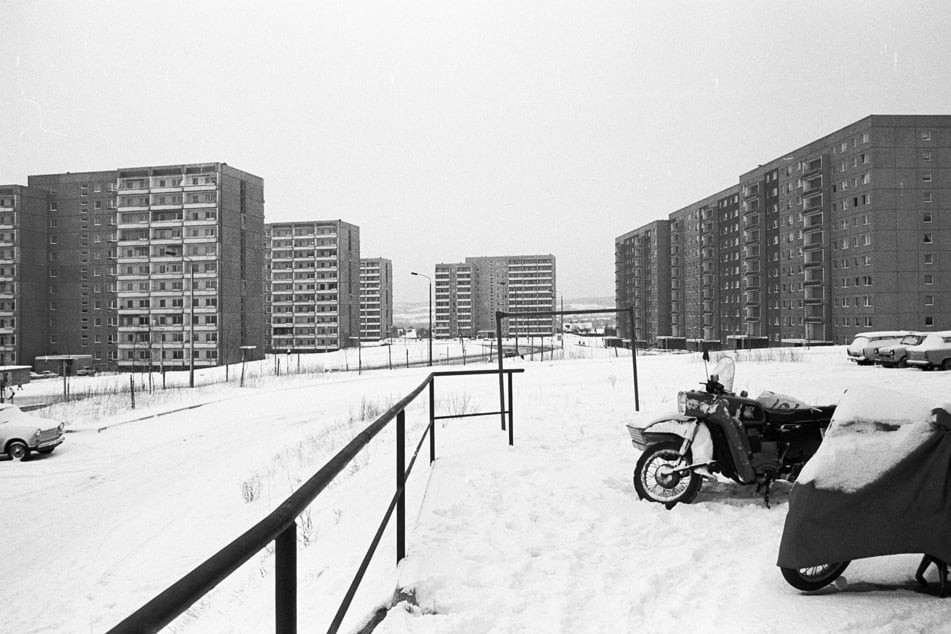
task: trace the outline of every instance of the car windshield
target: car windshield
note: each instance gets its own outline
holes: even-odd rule
[[[904,345],[917,345],[921,343],[924,338],[924,335],[908,335],[901,339],[900,343]]]

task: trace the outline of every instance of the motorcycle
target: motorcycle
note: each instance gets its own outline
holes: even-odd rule
[[[839,590],[849,587],[842,575],[852,560],[876,556],[925,553],[913,577],[928,592],[947,597],[950,591],[947,562],[951,562],[951,426],[951,404],[917,395],[902,394],[872,386],[856,386],[845,391],[822,445],[805,467],[791,492],[777,563],[786,582],[804,592],[814,592],[834,583]],[[924,574],[932,564],[937,568],[938,585],[930,588]]]
[[[758,399],[750,399],[745,391],[737,395],[732,392],[735,369],[734,359],[726,356],[720,359],[701,390],[682,391],[678,395],[678,414],[659,417],[642,427],[632,423],[627,424],[633,445],[642,452],[635,466],[633,478],[635,490],[640,498],[663,504],[669,509],[681,502],[690,503],[697,497],[703,478],[716,481],[715,473],[719,473],[742,485],[755,485],[764,492],[764,502],[768,507],[770,486],[777,479],[794,481],[799,471],[818,448],[835,409],[835,405],[812,407],[791,398],[767,392]],[[704,351],[705,362],[710,358]]]

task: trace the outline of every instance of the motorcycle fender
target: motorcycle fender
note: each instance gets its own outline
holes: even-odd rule
[[[690,447],[694,464],[704,463],[712,461],[714,450],[712,437],[706,425],[699,423],[696,418],[684,416],[676,416],[678,417],[659,419],[650,424],[645,430],[654,433],[671,433],[686,439],[693,437]]]

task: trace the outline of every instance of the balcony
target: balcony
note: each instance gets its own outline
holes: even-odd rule
[[[820,248],[815,250],[804,251],[804,259],[803,263],[805,267],[810,267],[821,266],[823,263],[823,252]]]
[[[803,172],[804,176],[808,176],[816,173],[821,171],[822,167],[822,157],[820,156],[808,161],[803,163]]]
[[[823,233],[820,231],[814,231],[809,233],[805,233],[803,245],[804,250],[812,250],[821,248],[823,244]]]
[[[823,196],[820,194],[803,199],[803,213],[805,214],[817,212],[821,212],[823,208]]]
[[[124,194],[144,194],[148,193],[149,187],[149,182],[147,178],[137,177],[139,178],[120,179],[118,185],[118,191]]]
[[[804,284],[809,285],[822,284],[824,277],[822,268],[809,268],[804,271]]]
[[[823,306],[821,304],[808,305],[804,306],[804,319],[808,322],[815,322],[823,320]]]
[[[821,194],[822,186],[822,175],[818,175],[815,177],[804,181],[802,192],[804,196],[817,192]]]
[[[808,232],[820,230],[823,228],[823,214],[821,211],[804,217],[803,232]]]
[[[816,285],[809,285],[804,288],[804,300],[805,304],[814,304],[823,302],[823,287]]]

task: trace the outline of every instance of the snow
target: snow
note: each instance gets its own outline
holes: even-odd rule
[[[389,528],[344,624],[348,632],[400,592],[377,633],[483,632],[726,631],[735,632],[942,631],[951,617],[951,604],[908,589],[918,558],[909,555],[852,562],[844,589],[806,597],[785,584],[775,563],[790,487],[776,484],[770,509],[752,489],[727,482],[704,483],[696,503],[667,509],[637,499],[630,478],[637,456],[624,425],[676,404],[677,392],[704,381],[704,365],[697,354],[638,356],[641,413],[634,413],[630,354],[590,346],[574,351],[569,344],[564,361],[506,360],[527,370],[515,378],[515,446],[510,448],[497,416],[438,421],[436,464],[428,470],[425,446],[408,485],[407,558],[396,567],[393,530]],[[85,403],[57,406],[74,431],[54,454],[22,463],[0,462],[3,630],[14,632],[104,632],[263,517],[365,425],[361,415],[395,402],[427,376],[428,368],[268,376],[262,367],[249,368],[246,388],[238,388],[232,366],[230,384],[144,395],[135,411],[114,412]],[[393,494],[394,430],[386,429],[299,519],[299,631],[325,631]],[[796,350],[779,358],[773,350],[744,352],[737,363],[735,390],[776,390],[815,404],[837,403],[846,389],[890,390],[904,395],[887,399],[893,404],[917,402],[908,396],[948,393],[948,373],[854,366],[842,347]],[[273,556],[262,551],[168,628],[175,632],[257,632],[273,630]],[[439,413],[497,409],[496,378],[440,378],[435,389]],[[410,451],[427,420],[426,395],[406,411]],[[55,381],[26,385],[17,399],[39,398]],[[74,391],[116,377],[74,379]],[[366,361],[387,350],[362,350]],[[143,417],[194,405],[200,406],[150,418]]]
[[[951,405],[918,394],[909,399],[909,395],[876,386],[858,385],[846,391],[833,416],[832,422],[819,450],[801,472],[799,482],[813,482],[819,488],[853,492],[875,481],[906,457],[935,433],[933,409],[940,408],[951,413]]]

